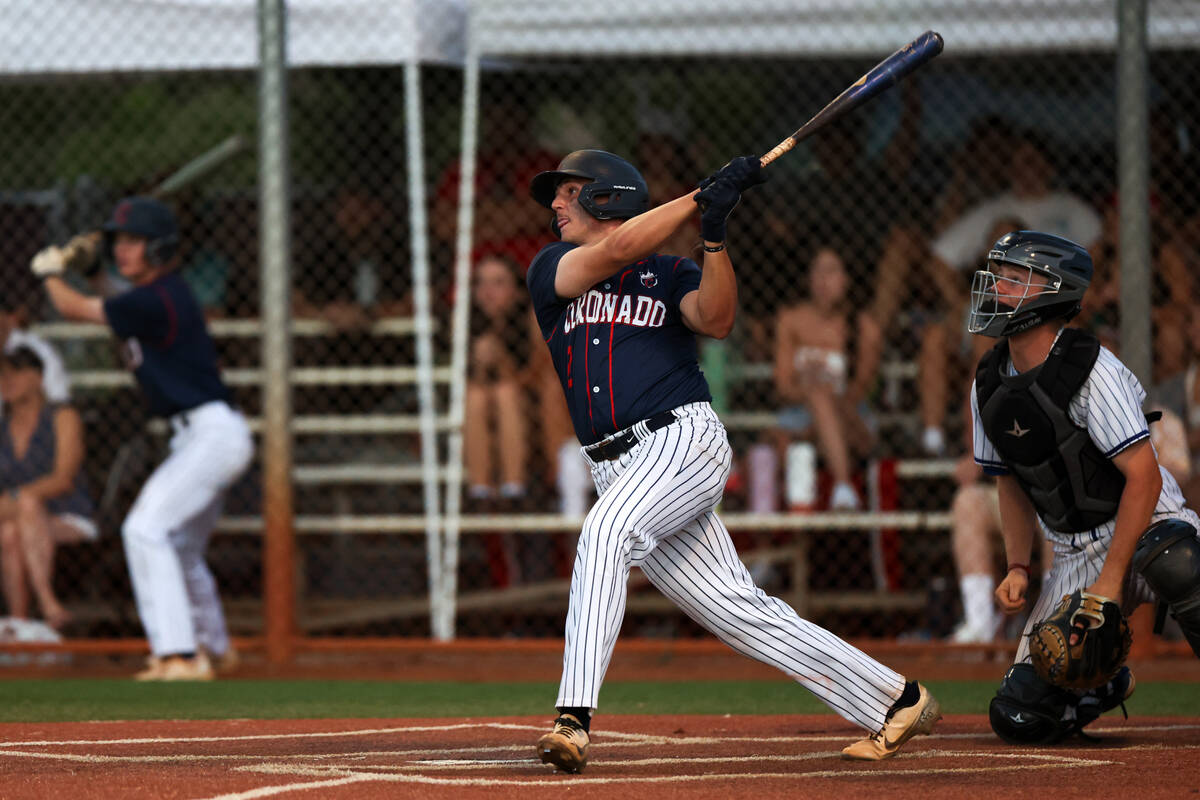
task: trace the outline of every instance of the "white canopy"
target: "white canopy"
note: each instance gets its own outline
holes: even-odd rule
[[[42,0],[8,0],[0,4],[0,74],[76,73],[122,71],[256,68],[258,63],[258,3],[254,0]],[[412,61],[460,63],[463,57],[466,0],[288,0],[288,62],[295,66],[396,64]]]
[[[480,55],[693,55],[697,53],[854,56],[888,53],[930,28],[945,36],[947,55],[1049,51],[1114,49],[1117,37],[1116,0],[1042,0],[1034,4],[1026,0],[737,0],[580,0],[571,3],[560,0],[472,0],[471,25]],[[1161,0],[1149,3],[1149,42],[1152,49],[1200,46],[1200,3],[1183,0]]]

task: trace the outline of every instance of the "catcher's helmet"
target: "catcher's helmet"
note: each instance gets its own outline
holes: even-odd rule
[[[1086,249],[1063,237],[1040,232],[1023,230],[1006,234],[991,247],[986,267],[976,272],[972,284],[969,332],[995,337],[1005,337],[1054,319],[1070,320],[1079,312],[1082,299],[1093,276],[1093,262]],[[998,276],[996,269],[999,265],[1009,265],[1028,270],[1023,280]],[[1023,289],[1020,295],[1006,294],[1009,300],[1016,300],[1015,306],[1000,302],[997,281]],[[1045,285],[1032,281],[1035,273],[1046,279]]]
[[[638,170],[629,162],[611,153],[600,150],[578,150],[567,155],[560,163],[557,170],[538,173],[531,181],[530,190],[533,200],[550,209],[558,186],[566,178],[578,178],[590,181],[581,188],[578,203],[594,218],[601,220],[630,218],[647,210],[649,199],[648,185]],[[608,201],[602,204],[597,202],[598,197],[606,197]]]
[[[1007,743],[1017,745],[1044,745],[1053,744],[1074,733],[1078,729],[1073,711],[1078,703],[1076,696],[1039,678],[1030,664],[1020,663],[1010,667],[989,706],[989,721],[994,732]]]
[[[179,243],[179,231],[175,216],[165,204],[151,197],[137,196],[123,199],[115,207],[111,217],[102,228],[105,238],[105,253],[112,259],[112,246],[115,233],[122,232],[144,237],[147,241],[146,248],[146,261],[158,267],[169,262],[176,253]]]

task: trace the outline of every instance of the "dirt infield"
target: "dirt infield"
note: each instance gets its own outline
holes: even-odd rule
[[[1136,792],[1138,799],[1194,797],[1200,784],[1200,720],[1106,718],[1095,725],[1099,741],[1074,740],[1066,746],[1022,750],[1004,746],[992,736],[982,716],[947,717],[933,736],[914,739],[896,759],[872,765],[840,760],[839,749],[858,735],[850,725],[830,716],[610,716],[597,721],[591,763],[582,776],[560,775],[533,759],[533,742],[547,724],[544,718],[356,720],[41,723],[0,725],[0,795],[9,800],[148,798],[353,798],[406,797],[464,799],[582,796],[606,800],[653,794],[657,798],[794,798],[887,796],[915,800],[977,796],[1087,798],[1127,797]]]

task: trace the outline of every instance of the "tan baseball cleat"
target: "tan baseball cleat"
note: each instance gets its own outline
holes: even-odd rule
[[[587,764],[587,753],[590,741],[589,735],[577,718],[570,714],[562,714],[555,721],[553,730],[540,738],[537,744],[537,751],[542,762],[552,764],[558,769],[567,773],[580,773]]]
[[[162,658],[150,657],[147,668],[135,674],[134,680],[144,682],[150,681],[165,682],[188,681],[210,681],[214,679],[214,671],[208,658],[202,654],[190,659],[177,656]]]
[[[940,703],[922,686],[918,684],[919,697],[914,705],[890,711],[882,729],[874,735],[854,743],[843,749],[842,758],[850,760],[877,761],[893,757],[904,743],[916,735],[931,733],[935,724],[941,717]]]

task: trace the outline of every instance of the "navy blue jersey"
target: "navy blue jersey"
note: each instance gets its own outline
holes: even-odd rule
[[[684,296],[699,287],[701,272],[696,263],[686,258],[656,255],[623,268],[576,299],[563,299],[555,293],[554,282],[560,258],[577,245],[558,241],[542,248],[529,267],[527,280],[536,317],[564,390],[576,434],[585,446],[660,412],[689,403],[712,400],[708,386],[698,364],[695,334],[683,323],[678,305]]]
[[[228,401],[229,394],[219,374],[215,347],[210,337],[201,311],[184,279],[172,270],[154,281],[105,300],[104,311],[109,324],[117,336],[125,340],[125,351],[128,363],[146,397],[151,415],[167,417],[214,400]]]

